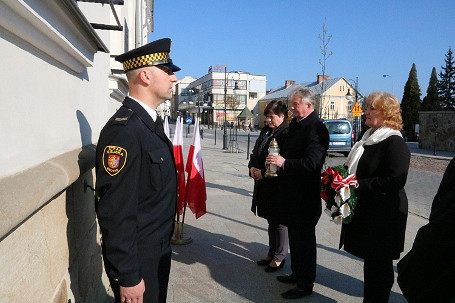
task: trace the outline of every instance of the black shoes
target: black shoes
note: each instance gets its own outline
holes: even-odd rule
[[[307,296],[311,295],[313,291],[311,290],[305,290],[297,287],[292,289],[291,289],[281,294],[281,296],[285,299],[298,299]]]
[[[264,266],[269,264],[272,260],[273,259],[260,259],[262,260],[258,260],[256,263],[260,266]]]
[[[279,266],[274,267],[269,265],[264,269],[266,273],[267,271],[268,273],[277,271],[279,269],[283,268],[283,267],[285,263],[285,259],[283,259]]]
[[[285,275],[283,276],[277,276],[277,280],[283,283],[292,284],[297,282],[297,280],[295,276],[291,275]]]

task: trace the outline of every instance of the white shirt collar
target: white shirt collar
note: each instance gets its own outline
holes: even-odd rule
[[[128,95],[128,97],[135,101],[142,106],[151,117],[152,117],[153,121],[157,122],[156,121],[157,117],[157,112],[153,109],[144,103],[135,98]]]

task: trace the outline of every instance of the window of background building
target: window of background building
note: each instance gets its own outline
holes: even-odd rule
[[[213,87],[216,88],[224,88],[224,79],[213,79],[212,82]]]

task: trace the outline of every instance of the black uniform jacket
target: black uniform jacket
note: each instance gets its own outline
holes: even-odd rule
[[[407,218],[408,202],[404,187],[406,182],[410,161],[410,152],[402,137],[394,135],[377,144],[364,146],[365,150],[359,161],[356,174],[359,184],[357,191],[357,206],[351,222],[342,226],[341,242],[340,246],[344,243],[344,249],[358,257],[366,259],[397,259],[404,248],[405,231]]]
[[[281,125],[276,128],[272,134],[272,130],[269,126],[265,126],[261,131],[260,135],[256,141],[248,164],[248,168],[255,167],[261,170],[263,179],[254,181],[254,188],[251,211],[255,213],[257,212],[258,216],[268,219],[274,220],[278,208],[280,207],[279,202],[281,199],[281,195],[278,186],[278,179],[265,177],[266,170],[265,165],[265,160],[268,154],[268,148],[272,138],[276,138],[279,148],[283,143],[288,131],[288,124],[285,120]]]
[[[173,154],[172,144],[165,135],[163,131],[157,131],[157,125],[143,107],[135,101],[127,97],[124,101],[122,106],[107,123],[101,132],[97,147],[96,160],[97,181],[96,189],[100,198],[97,204],[97,215],[102,234],[103,255],[107,274],[110,278],[119,280],[121,286],[133,286],[139,283],[141,278],[141,265],[138,260],[140,254],[154,254],[146,248],[161,243],[168,243],[173,231],[173,223],[176,210],[177,195],[176,169]]]
[[[294,119],[290,122],[288,134],[280,150],[280,154],[286,159],[283,167],[280,171],[279,181],[280,185],[282,202],[282,206],[280,209],[280,223],[289,226],[300,226],[303,224],[316,224],[320,217],[322,211],[322,207],[320,195],[321,170],[325,160],[329,144],[329,135],[327,129],[319,118],[315,110],[299,122]]]

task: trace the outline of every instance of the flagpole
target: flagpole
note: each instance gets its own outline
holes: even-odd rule
[[[177,219],[175,223],[174,230],[174,235],[172,239],[171,240],[171,244],[178,245],[183,245],[188,244],[192,242],[192,240],[190,237],[186,237],[186,239],[183,235],[183,231],[184,221],[187,204],[187,191],[185,191],[185,197],[183,209],[182,220],[181,222],[180,219],[179,210],[177,209],[176,215]],[[182,134],[183,128],[183,117],[177,117],[181,119],[181,121],[179,127],[180,127],[179,134]]]
[[[185,203],[184,204],[182,218],[182,225],[184,222],[186,212],[186,210],[188,203],[188,191],[186,191]],[[188,178],[187,183],[187,189],[190,182],[190,178]]]
[[[188,202],[188,190],[187,190],[186,190],[185,199],[185,201],[183,209],[182,220],[182,224],[184,223],[185,215]],[[195,126],[194,131],[194,132],[199,131],[199,112],[197,115],[197,131]],[[190,179],[189,175],[188,177],[186,187],[186,189],[188,189],[189,187]],[[196,134],[193,134],[193,138],[194,136]]]

